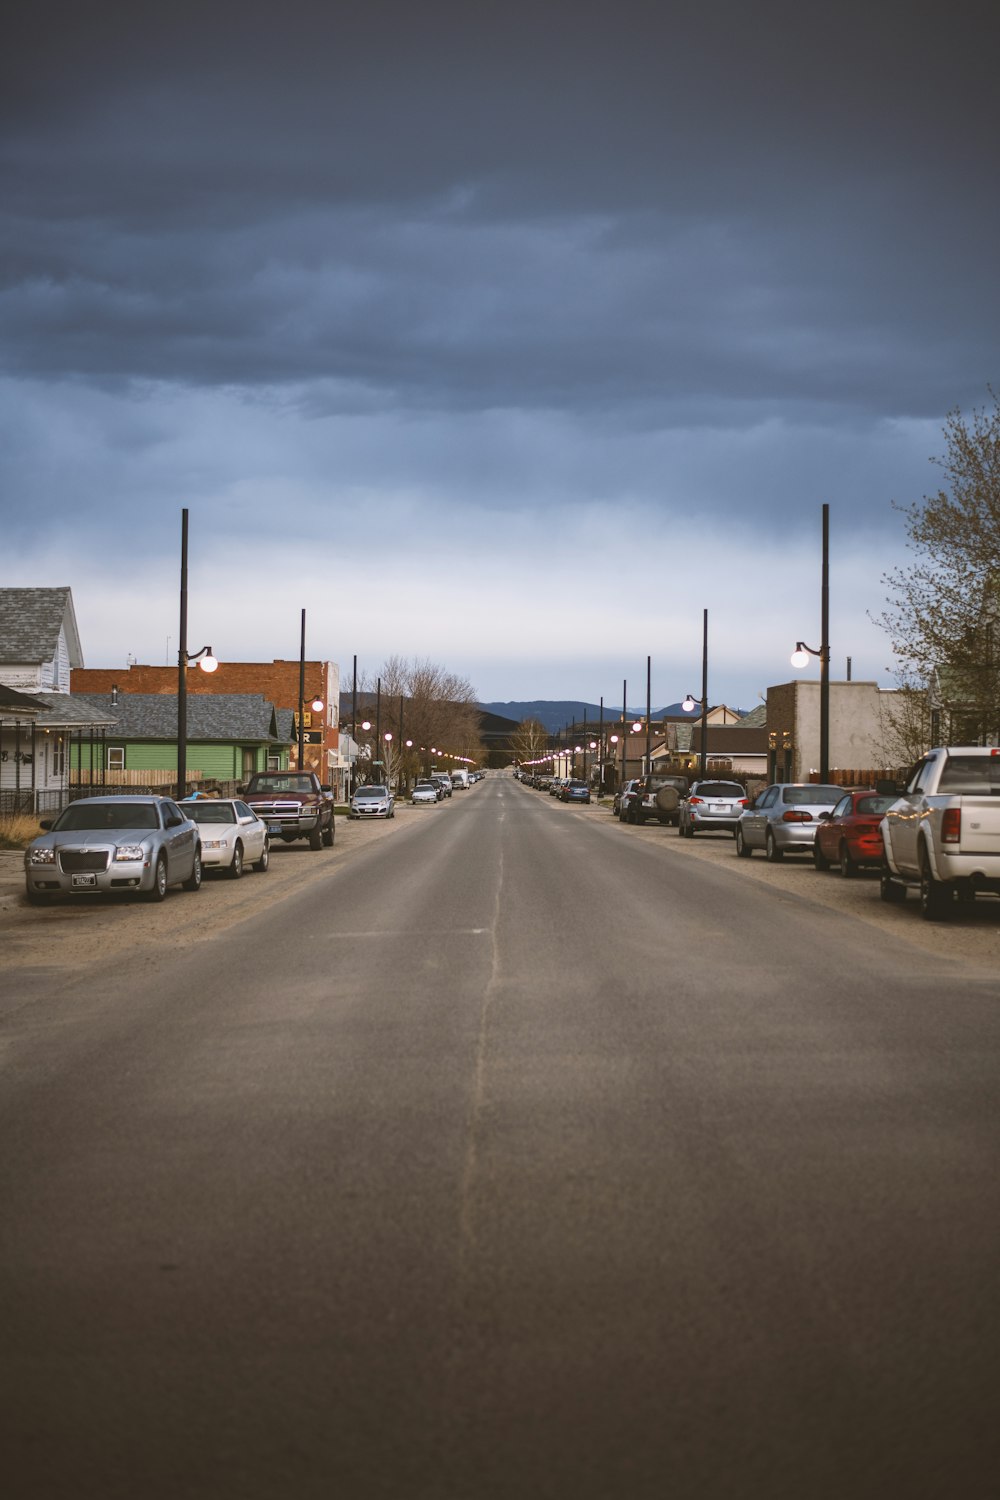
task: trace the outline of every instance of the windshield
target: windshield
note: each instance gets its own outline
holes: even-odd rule
[[[837,787],[811,784],[807,785],[788,786],[782,789],[782,803],[799,806],[820,805],[832,805],[839,801],[843,790]]]
[[[231,804],[213,802],[209,800],[199,800],[190,804],[185,803],[184,809],[192,819],[198,823],[231,824],[236,823],[236,816],[235,811]]]
[[[359,789],[355,794],[355,800],[383,799],[386,795],[386,788],[378,787],[364,787]]]
[[[942,770],[938,791],[962,795],[1000,795],[1000,757],[949,755]]]
[[[872,795],[859,798],[856,804],[855,810],[858,814],[873,815],[884,815],[897,799],[893,796],[883,795]]]
[[[312,778],[307,775],[283,774],[259,774],[254,776],[249,789],[251,793],[311,793],[314,789]]]
[[[157,807],[153,804],[93,803],[78,802],[65,809],[53,825],[53,831],[74,831],[156,829],[160,826]]]

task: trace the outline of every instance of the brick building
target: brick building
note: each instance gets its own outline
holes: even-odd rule
[[[306,769],[315,770],[323,782],[331,782],[340,797],[346,793],[346,771],[341,762],[339,727],[340,677],[338,663],[327,661],[305,661],[305,731],[304,762]],[[300,660],[277,659],[269,663],[219,661],[218,670],[208,675],[192,664],[187,673],[187,694],[257,694],[280,708],[298,712]],[[73,668],[69,684],[73,694],[110,694],[114,687],[123,694],[177,695],[177,667],[132,664],[126,668]],[[308,705],[318,696],[326,705],[321,713],[313,713]]]

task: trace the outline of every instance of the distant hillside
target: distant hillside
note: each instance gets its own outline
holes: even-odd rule
[[[565,727],[574,723],[598,724],[601,705],[569,701],[537,700],[528,702],[517,701],[489,703],[480,703],[479,707],[486,712],[498,714],[519,723],[528,718],[537,720],[550,733],[557,733]],[[681,704],[677,703],[663,708],[654,708],[651,713],[654,720],[681,714]],[[622,709],[606,703],[604,707],[604,722],[616,721]],[[628,707],[629,717],[644,717],[645,709],[644,705],[640,708]]]

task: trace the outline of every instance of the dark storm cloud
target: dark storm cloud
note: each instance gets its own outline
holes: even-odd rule
[[[502,406],[616,410],[635,423],[703,420],[745,402],[745,421],[798,406],[836,421],[862,413],[936,414],[983,391],[999,332],[993,251],[1000,222],[985,170],[997,136],[989,38],[967,28],[961,6],[943,20],[918,6],[555,6],[295,5],[171,9],[159,20],[134,8],[37,8],[22,19],[16,70],[4,92],[5,239],[9,248],[0,301],[7,370],[36,377],[65,373],[100,382],[162,380],[197,385],[301,385],[317,410],[352,387],[373,399],[448,410]]]

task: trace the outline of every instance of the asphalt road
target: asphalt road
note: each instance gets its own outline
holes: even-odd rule
[[[168,899],[177,940],[115,953],[73,973],[60,962],[8,973],[0,1071],[0,1482],[9,1500],[188,1500],[439,1497],[454,1500],[920,1497],[994,1498],[1000,1485],[1000,1208],[997,1171],[1000,1008],[994,967],[937,956],[787,889],[746,878],[742,861],[712,862],[494,777],[440,808],[415,812],[341,861],[206,936],[203,915],[214,893]],[[185,945],[183,923],[198,921],[200,942]]]

